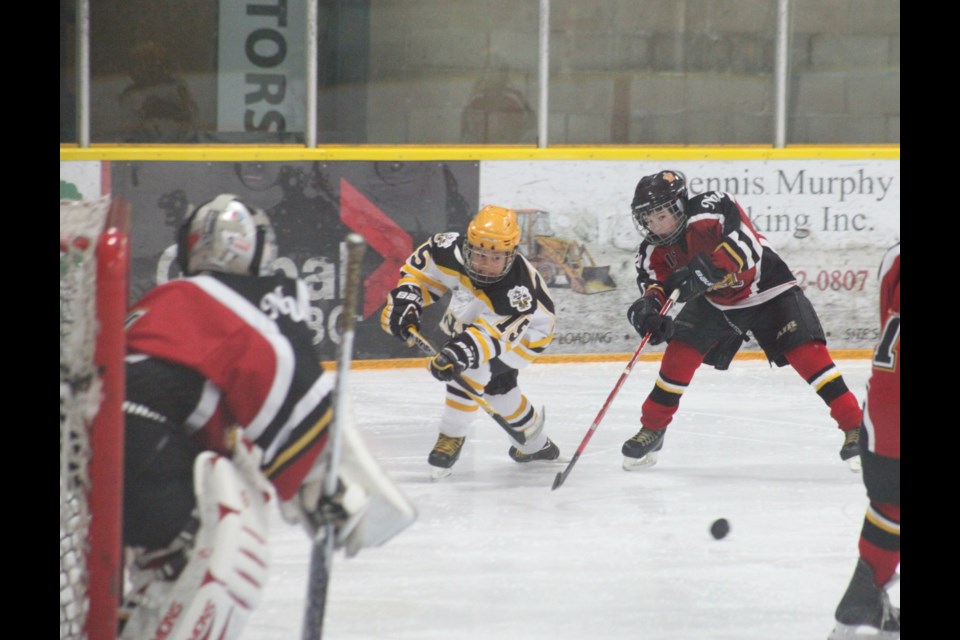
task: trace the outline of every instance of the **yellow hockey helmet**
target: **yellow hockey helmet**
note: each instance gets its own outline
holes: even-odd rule
[[[502,207],[489,205],[482,208],[468,225],[466,242],[464,244],[464,260],[467,273],[476,284],[482,285],[491,284],[500,280],[508,273],[514,261],[521,237],[516,211]]]

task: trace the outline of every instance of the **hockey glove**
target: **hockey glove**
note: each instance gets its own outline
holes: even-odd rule
[[[467,341],[460,339],[455,339],[448,342],[429,362],[429,368],[432,375],[439,381],[448,382],[458,376],[475,362],[475,353]]]
[[[316,531],[325,526],[332,525],[336,528],[338,547],[356,524],[367,505],[368,499],[366,494],[362,487],[353,483],[346,485],[341,477],[338,481],[336,494],[329,497],[320,497],[315,502],[313,507],[308,513],[308,520],[305,526],[316,535]]]
[[[423,298],[418,287],[411,284],[405,284],[393,289],[389,295],[389,309],[388,328],[390,333],[402,340],[407,340],[410,335],[408,329],[412,326],[419,330],[421,316],[423,308]]]
[[[647,297],[641,297],[632,304],[627,313],[628,320],[641,336],[650,335],[648,342],[652,345],[658,345],[671,338],[674,332],[674,322],[671,317],[659,314],[660,306],[654,299]]]
[[[315,538],[320,529],[328,525],[333,525],[337,533],[337,547],[341,546],[343,541],[361,517],[367,505],[368,497],[362,486],[352,483],[344,483],[342,478],[338,479],[337,490],[333,496],[325,497],[323,493],[323,482],[321,478],[307,478],[295,496],[291,499],[280,504],[281,513],[288,524],[301,524],[310,538]]]
[[[680,290],[678,302],[686,302],[706,292],[721,282],[728,274],[723,270],[713,265],[709,257],[703,253],[699,253],[690,263],[675,270],[666,280],[665,287],[668,291]]]

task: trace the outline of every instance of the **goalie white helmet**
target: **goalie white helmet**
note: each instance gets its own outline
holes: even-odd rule
[[[222,194],[196,208],[182,225],[178,234],[178,263],[185,275],[193,275],[206,271],[255,276],[268,275],[272,264],[278,255],[275,232],[265,212],[242,201],[234,194]]]

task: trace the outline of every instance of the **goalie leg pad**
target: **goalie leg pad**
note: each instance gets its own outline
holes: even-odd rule
[[[189,561],[175,581],[156,580],[141,588],[138,603],[123,628],[121,639],[160,638],[171,640],[204,637],[231,639],[238,637],[251,613],[259,603],[267,579],[269,551],[267,542],[268,514],[266,507],[269,496],[227,458],[206,451],[197,458],[194,468],[194,479],[200,517],[200,525]]]

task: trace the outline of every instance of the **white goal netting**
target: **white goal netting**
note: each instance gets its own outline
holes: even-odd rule
[[[97,270],[96,249],[110,206],[109,197],[90,202],[60,201],[60,638],[84,638],[90,606],[87,594],[90,579],[87,559],[91,518],[89,497],[91,485],[88,465],[91,458],[90,430],[100,402],[101,382],[95,358],[97,340],[96,279]]]

